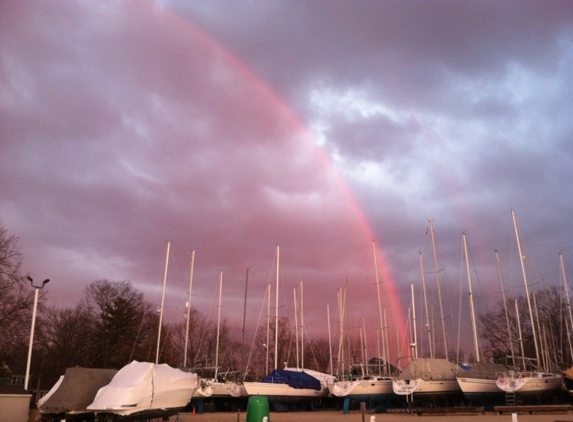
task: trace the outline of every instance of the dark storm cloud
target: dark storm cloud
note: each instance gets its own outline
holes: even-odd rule
[[[230,316],[241,314],[245,269],[251,267],[260,298],[270,276],[275,244],[283,246],[285,291],[305,278],[309,320],[324,321],[326,301],[334,308],[337,288],[350,279],[352,300],[372,306],[374,272],[369,236],[375,236],[406,305],[409,301],[409,283],[419,283],[419,251],[423,251],[428,272],[433,266],[427,219],[434,220],[442,263],[453,279],[459,275],[461,232],[466,231],[484,283],[495,284],[496,273],[493,249],[501,249],[505,266],[517,266],[510,209],[517,210],[534,277],[554,279],[559,250],[571,263],[571,191],[568,187],[573,179],[572,102],[573,21],[569,1],[460,3],[455,1],[407,2],[97,2],[10,2],[0,5],[0,57],[0,177],[2,181],[0,222],[21,240],[27,270],[35,274],[50,273],[50,301],[79,296],[84,285],[98,278],[130,279],[156,302],[167,239],[173,242],[171,307],[182,307],[190,249],[197,249],[197,305],[211,303],[219,270],[226,270],[224,294]],[[367,233],[355,208],[353,196],[375,232]]]

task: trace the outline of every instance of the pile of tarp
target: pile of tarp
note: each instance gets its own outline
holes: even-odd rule
[[[462,371],[460,371],[459,376],[462,377],[467,378],[488,379],[493,380],[497,379],[499,374],[504,372],[508,369],[502,364],[499,364],[487,362],[477,362],[470,365],[462,365],[461,367]]]
[[[445,359],[431,358],[415,358],[408,363],[408,364],[397,378],[400,379],[409,380],[421,378],[426,380],[437,379],[455,379],[459,370],[459,368],[454,364]]]
[[[78,414],[90,412],[85,409],[92,403],[99,389],[109,383],[118,371],[114,369],[101,369],[93,368],[73,367],[67,369],[48,393],[39,400],[37,404],[41,413],[56,414]]]

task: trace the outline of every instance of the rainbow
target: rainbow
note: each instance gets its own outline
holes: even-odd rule
[[[298,134],[315,150],[327,169],[331,169],[337,185],[363,234],[367,250],[371,248],[370,241],[376,237],[370,224],[355,197],[342,177],[327,152],[317,144],[308,128],[284,100],[275,93],[268,84],[253,72],[244,62],[240,60],[221,44],[191,23],[167,8],[153,5],[154,11],[161,13],[163,18],[169,19],[169,24],[192,37],[194,41],[198,41],[202,50],[208,51],[220,58],[235,72],[235,77],[240,77],[260,98],[267,99],[268,103],[272,105],[274,112],[282,117],[292,126],[293,132]],[[403,307],[396,289],[396,283],[381,247],[377,247],[375,251],[383,288],[390,307],[389,314],[397,328],[399,336],[403,336],[406,331],[406,327]],[[403,341],[400,350],[397,344],[392,348],[397,357],[407,355],[407,343]],[[396,362],[395,358],[390,360]],[[394,339],[390,339],[391,344]]]

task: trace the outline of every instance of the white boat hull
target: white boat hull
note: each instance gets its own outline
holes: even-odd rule
[[[208,385],[202,385],[197,389],[193,395],[194,398],[204,398],[211,397],[213,394],[213,389]]]
[[[398,395],[403,396],[408,395],[412,395],[416,391],[417,391],[420,386],[424,381],[421,379],[413,379],[409,380],[395,379],[392,383],[393,392]]]
[[[306,402],[326,396],[329,391],[324,387],[319,390],[300,388],[295,388],[291,387],[287,384],[279,384],[260,382],[245,382],[244,385],[247,395],[252,396],[258,396],[256,395],[266,396],[270,402],[295,403],[300,402]]]
[[[457,380],[460,387],[464,395],[469,401],[476,402],[491,406],[504,403],[506,398],[506,393],[497,386],[496,379],[474,378],[458,377]]]
[[[435,398],[444,397],[448,395],[457,395],[461,394],[461,390],[456,379],[425,380],[420,378],[419,379],[407,380],[395,379],[392,384],[393,390],[397,395],[413,395],[416,397],[422,397]]]
[[[246,396],[246,392],[243,386],[240,384],[232,381],[220,382],[217,381],[210,384],[210,388],[212,389],[212,393],[211,397],[233,397],[237,398],[242,396]]]
[[[339,381],[332,384],[329,387],[330,394],[337,397],[347,397],[356,399],[383,398],[387,396],[394,395],[392,384],[392,378],[384,377],[373,377],[370,379],[364,379],[343,381]]]
[[[502,391],[510,393],[515,393],[521,396],[531,396],[544,397],[551,396],[558,393],[562,389],[563,381],[561,375],[557,374],[536,372],[530,373],[507,373],[498,377],[496,384]]]

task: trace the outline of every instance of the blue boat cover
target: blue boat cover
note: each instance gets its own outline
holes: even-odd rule
[[[321,390],[321,385],[319,380],[304,372],[284,370],[279,370],[277,369],[272,372],[260,381],[262,382],[280,384],[287,384],[291,387],[295,388]]]

